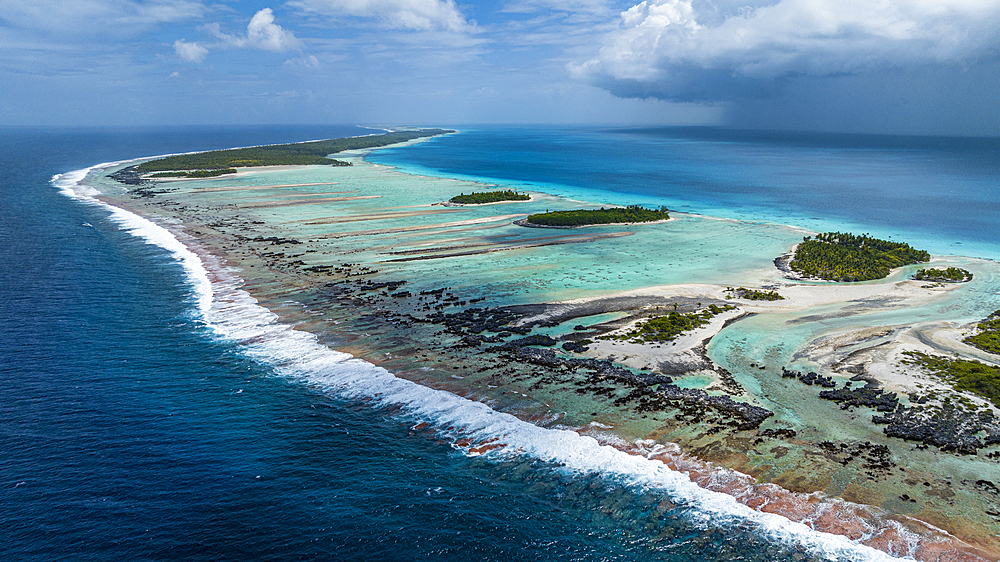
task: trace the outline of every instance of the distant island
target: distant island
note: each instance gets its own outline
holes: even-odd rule
[[[205,178],[237,173],[236,168],[223,168],[221,169],[200,170],[188,171],[167,171],[154,173],[148,176],[150,179],[161,178]]]
[[[887,277],[893,268],[929,261],[930,257],[929,252],[914,249],[908,244],[882,240],[865,235],[855,235],[847,233],[833,232],[818,234],[815,238],[807,236],[796,248],[794,255],[788,265],[791,270],[803,276],[833,281],[851,282],[881,279]]]
[[[945,269],[939,268],[930,268],[918,270],[914,275],[914,279],[936,282],[966,282],[971,281],[973,277],[972,273],[964,269],[955,267],[949,267]]]
[[[639,205],[630,205],[626,207],[584,210],[556,211],[529,215],[526,219],[516,221],[518,225],[560,228],[569,228],[596,225],[639,223],[669,220],[669,215],[665,207],[655,210],[647,209]]]
[[[121,169],[111,175],[115,180],[128,185],[147,184],[149,179],[170,177],[187,178],[205,178],[236,172],[235,168],[288,165],[312,165],[351,166],[350,162],[332,159],[327,156],[347,150],[369,149],[455,132],[447,129],[421,129],[409,131],[398,131],[381,134],[316,141],[219,150],[178,155],[151,160]]]
[[[531,201],[531,196],[525,193],[521,193],[511,190],[504,190],[502,191],[478,192],[473,192],[467,195],[463,193],[450,199],[448,202],[458,204],[469,204],[473,205],[484,204],[508,201]]]

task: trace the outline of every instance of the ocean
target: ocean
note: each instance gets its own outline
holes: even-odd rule
[[[995,211],[1000,201],[1000,138],[911,137],[739,131],[709,128],[621,129],[515,128],[461,129],[461,134],[406,148],[389,148],[372,154],[370,161],[392,165],[407,171],[540,189],[553,195],[623,204],[665,205],[674,210],[743,220],[789,224],[815,231],[861,231],[884,237],[895,237],[938,254],[1000,259]]]
[[[568,432],[541,429],[473,402],[395,379],[382,370],[319,345],[308,335],[276,325],[264,309],[245,299],[234,279],[207,278],[195,255],[142,219],[64,195],[85,168],[99,163],[177,152],[365,134],[357,127],[196,127],[165,129],[4,129],[0,146],[0,383],[0,556],[6,560],[271,560],[330,559],[361,560],[668,560],[889,559],[879,552],[741,507],[724,496],[700,491],[682,476]],[[832,225],[917,241],[932,251],[992,259],[998,255],[990,211],[998,201],[997,143],[988,140],[766,135],[695,129],[632,131],[595,129],[463,128],[461,133],[405,148],[376,151],[369,160],[417,173],[528,187],[571,198],[666,205],[683,211],[817,229]],[[516,445],[517,454],[476,456],[461,439],[493,434]]]

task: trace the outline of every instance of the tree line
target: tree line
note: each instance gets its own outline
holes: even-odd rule
[[[188,171],[167,171],[154,173],[149,176],[151,178],[166,178],[170,177],[185,178],[205,178],[237,173],[236,168],[223,168],[221,169],[211,169]]]
[[[836,281],[860,281],[886,278],[892,269],[900,266],[928,261],[931,257],[928,252],[912,248],[909,244],[882,240],[865,235],[855,235],[847,233],[832,232],[815,235],[815,238],[807,236],[797,247],[794,256],[789,265],[792,270],[807,276]]]
[[[531,199],[530,195],[510,190],[505,190],[501,191],[479,192],[474,192],[467,195],[463,193],[457,196],[452,197],[449,201],[453,203],[464,204],[482,204],[506,201],[527,201]]]
[[[748,289],[744,287],[735,288],[728,287],[725,292],[731,297],[750,300],[764,300],[769,301],[784,300],[785,298],[776,291],[772,290],[766,290]]]
[[[907,351],[903,354],[907,357],[900,362],[910,365],[916,365],[952,384],[955,388],[973,393],[988,399],[996,406],[1000,407],[1000,368],[974,360],[956,359],[944,356],[926,354],[914,351]]]
[[[972,273],[964,269],[955,267],[949,267],[945,269],[935,268],[920,269],[914,275],[914,279],[939,282],[964,282],[971,281],[973,277]]]
[[[602,336],[598,339],[625,341],[636,343],[662,343],[671,341],[677,338],[680,334],[696,329],[709,323],[714,316],[726,311],[736,309],[731,305],[718,306],[713,304],[699,312],[682,313],[673,311],[665,315],[652,317],[637,324],[635,328],[624,334]]]
[[[333,139],[318,141],[212,151],[172,156],[145,162],[139,165],[137,169],[139,173],[186,170],[212,170],[258,166],[285,165],[322,165],[347,166],[351,163],[327,158],[328,155],[348,150],[375,148],[420,138],[453,132],[441,129],[423,129],[411,131],[400,131],[378,135]]]
[[[963,341],[968,344],[988,352],[1000,355],[1000,310],[997,310],[982,321],[978,323],[977,327],[979,331],[977,334],[964,338]]]
[[[555,211],[529,215],[527,221],[533,224],[547,226],[581,226],[605,224],[650,222],[670,219],[666,207],[654,211],[638,205],[630,205],[626,207],[617,208],[561,211]]]

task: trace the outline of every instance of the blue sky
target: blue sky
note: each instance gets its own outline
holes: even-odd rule
[[[0,125],[314,123],[423,124],[500,123],[715,124],[731,126],[867,132],[1000,135],[1000,0],[503,0],[495,2],[451,0],[0,0]]]

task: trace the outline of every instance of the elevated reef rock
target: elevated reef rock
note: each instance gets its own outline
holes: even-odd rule
[[[902,407],[884,416],[874,416],[871,420],[875,423],[888,425],[883,430],[886,435],[912,441],[916,441],[948,451],[974,455],[982,448],[1000,442],[1000,421],[994,415],[992,411],[972,412],[960,409],[950,404],[946,404],[940,408],[910,408]],[[983,437],[978,437],[981,432]]]

